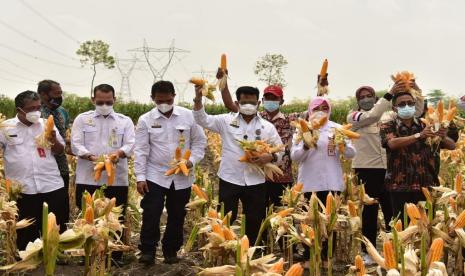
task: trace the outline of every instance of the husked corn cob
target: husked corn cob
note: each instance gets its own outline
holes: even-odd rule
[[[206,80],[199,78],[194,77],[189,80],[192,84],[196,85],[201,86],[205,85],[207,82]]]
[[[402,221],[401,220],[397,220],[396,225],[395,223],[395,228],[397,232],[401,232],[403,229]]]
[[[463,211],[462,211],[458,217],[457,217],[453,227],[454,229],[463,228],[465,225],[465,210]]]
[[[281,258],[277,262],[272,265],[268,271],[268,273],[273,273],[282,274],[284,271],[284,260],[285,259]]]
[[[388,241],[385,241],[383,245],[383,252],[385,261],[385,265],[387,270],[392,269],[397,269],[397,261],[396,263],[393,247],[392,243],[389,239]]]
[[[437,238],[435,239],[434,239],[431,245],[430,249],[428,253],[428,265],[429,267],[432,263],[437,262],[441,260],[443,254],[444,242],[442,238]]]
[[[222,54],[221,57],[220,67],[224,72],[227,68],[227,59],[226,54]]]
[[[421,215],[419,210],[417,206],[416,205],[411,203],[407,203],[406,207],[408,216],[409,216],[410,220],[411,220],[413,225],[415,225],[416,224],[417,220],[421,219]]]
[[[361,256],[359,255],[358,254],[355,258],[356,275],[359,276],[364,276],[366,274],[366,270],[365,265]]]
[[[208,201],[208,196],[200,187],[195,184],[192,184],[192,189],[196,195],[200,198],[204,199]]]
[[[299,264],[301,263],[297,263],[293,265],[292,265],[288,271],[286,272],[285,276],[302,276],[303,274],[303,267]]]
[[[422,192],[428,202],[432,203],[432,201],[433,201],[430,193],[428,189],[429,188],[423,187],[422,188]]]
[[[439,122],[442,122],[444,119],[444,105],[442,101],[443,100],[439,100],[438,105],[437,103],[437,108],[438,118]]]
[[[282,210],[277,213],[277,215],[283,218],[289,216],[292,212],[295,209],[293,208],[288,208],[283,210]]]
[[[348,210],[351,217],[356,217],[357,215],[357,208],[354,202],[350,200],[347,201],[348,205]]]
[[[327,74],[328,65],[328,61],[329,60],[325,59],[322,65],[321,71],[320,72],[320,76],[321,78],[325,78]]]
[[[455,186],[455,190],[459,195],[462,191],[462,187],[463,183],[462,174],[461,173],[457,174],[457,175],[455,179],[455,183],[454,188]]]
[[[325,212],[326,216],[330,216],[332,211],[333,205],[332,207],[334,198],[331,192],[327,195],[326,199]]]

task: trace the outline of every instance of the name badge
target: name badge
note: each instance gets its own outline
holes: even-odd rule
[[[46,158],[46,154],[44,149],[42,148],[37,148],[38,154],[40,158]]]

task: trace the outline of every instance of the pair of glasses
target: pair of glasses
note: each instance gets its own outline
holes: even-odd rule
[[[409,101],[407,102],[402,102],[397,104],[398,107],[404,107],[408,105],[410,107],[411,107],[415,106],[415,102]]]
[[[96,104],[97,106],[101,106],[105,104],[106,105],[111,106],[115,103],[112,101],[97,101]]]

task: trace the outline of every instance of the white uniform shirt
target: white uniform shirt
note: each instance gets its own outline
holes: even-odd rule
[[[183,156],[186,149],[190,149],[191,153],[190,160],[194,165],[203,159],[207,142],[205,134],[202,128],[196,124],[190,110],[178,106],[174,106],[172,115],[168,118],[159,112],[157,108],[152,109],[151,111],[142,115],[139,119],[136,130],[135,163],[135,173],[138,181],[150,181],[164,188],[170,188],[173,182],[176,190],[190,188],[194,180],[193,169],[191,169],[188,178],[182,174],[165,176],[166,171],[170,168],[169,164],[174,158],[176,149],[180,144],[180,140],[184,139],[184,147],[182,151]]]
[[[338,147],[336,145],[335,154],[330,156],[328,150],[328,146],[330,139],[333,135],[332,128],[340,128],[339,124],[329,121],[320,130],[320,135],[316,148],[305,150],[303,141],[297,144],[296,145],[294,136],[294,143],[291,150],[291,160],[298,162],[299,167],[298,174],[298,182],[303,183],[303,191],[306,192],[331,191],[343,191],[344,187],[343,172],[339,157]],[[347,140],[345,150],[344,157],[351,160],[355,155],[355,149],[349,139]]]
[[[73,123],[71,134],[71,147],[74,154],[78,156],[82,156],[88,154],[98,156],[112,153],[118,150],[122,150],[128,158],[132,155],[135,141],[134,126],[130,118],[122,114],[112,112],[106,118],[95,111],[88,111],[77,116]],[[102,185],[107,183],[107,174],[103,172],[99,182],[94,182],[94,162],[85,159],[79,158],[77,163],[76,172],[76,183],[88,185]],[[116,178],[113,186],[128,186],[128,163],[127,158],[121,158],[116,166]]]
[[[0,147],[2,147],[4,156],[5,178],[17,181],[23,185],[23,194],[33,194],[46,193],[54,191],[64,187],[64,183],[59,171],[56,160],[50,149],[41,149],[42,158],[35,142],[35,138],[43,132],[44,128],[44,120],[42,119],[37,123],[28,126],[19,121],[17,117],[4,121],[4,124],[9,126],[0,130]],[[64,141],[56,128],[57,140],[64,145]]]
[[[275,145],[281,145],[282,141],[274,125],[257,115],[253,120],[247,123],[239,113],[232,113],[217,115],[208,115],[203,108],[198,111],[193,111],[194,117],[197,123],[203,127],[220,134],[222,141],[222,156],[218,176],[225,181],[236,185],[245,186],[255,185],[265,183],[265,177],[247,164],[239,161],[239,158],[244,155],[244,151],[240,147],[237,140],[264,140]],[[279,153],[278,162],[281,158],[283,153]]]

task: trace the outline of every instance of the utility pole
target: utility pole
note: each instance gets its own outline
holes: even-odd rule
[[[143,53],[146,62],[153,76],[153,81],[154,83],[159,80],[162,80],[166,72],[170,66],[175,55],[181,53],[189,53],[188,50],[181,49],[174,46],[175,41],[173,40],[168,48],[157,48],[149,47],[145,39],[144,39],[142,47],[137,48],[128,50],[131,52],[136,52]],[[158,66],[153,62],[153,59],[157,60]],[[160,53],[162,55],[160,58]]]
[[[137,62],[139,61],[135,55],[134,56],[134,57],[130,59],[121,59],[117,57],[116,58],[116,65],[121,75],[121,84],[120,89],[117,93],[118,98],[123,100],[124,101],[131,101],[132,99],[130,81],[130,77]]]

